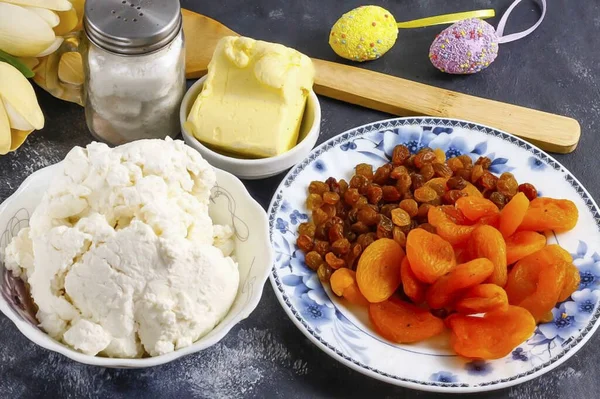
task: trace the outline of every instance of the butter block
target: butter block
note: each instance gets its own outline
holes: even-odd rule
[[[311,59],[296,50],[278,44],[265,42],[243,37],[224,37],[218,44],[208,68],[208,74],[202,91],[195,101],[188,116],[186,127],[199,141],[218,150],[243,157],[260,158],[276,156],[289,150],[296,145],[307,99],[314,81],[314,69]]]

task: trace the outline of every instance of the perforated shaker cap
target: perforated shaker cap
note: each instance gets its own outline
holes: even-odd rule
[[[160,49],[170,42],[180,31],[182,22],[181,11],[179,0],[87,0],[85,5],[84,24],[85,31],[90,40],[103,49],[119,54],[128,55],[137,55],[151,52]]]

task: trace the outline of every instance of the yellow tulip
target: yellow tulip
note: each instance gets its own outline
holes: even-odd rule
[[[60,19],[56,12],[45,8],[34,7],[26,6],[22,7],[37,14],[43,19],[47,22],[52,29],[60,23]]]
[[[10,3],[18,5],[35,7],[44,8],[56,11],[65,11],[71,9],[72,5],[70,1],[66,0],[0,0],[2,2],[6,3]]]
[[[0,2],[0,49],[12,55],[19,57],[30,57],[35,56],[47,49],[54,43],[56,37],[54,32],[45,20],[37,14],[22,7],[16,5]]]
[[[39,105],[33,88],[29,82],[18,70],[8,63],[0,62],[0,156],[14,150],[23,143],[28,134],[35,130],[43,129],[44,124],[44,117]]]

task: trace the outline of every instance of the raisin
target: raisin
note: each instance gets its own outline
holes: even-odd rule
[[[392,233],[393,238],[400,246],[405,247],[406,245],[406,235],[404,231],[398,227],[397,226],[393,228],[393,235]]]
[[[356,243],[360,245],[362,248],[362,250],[366,249],[369,245],[375,241],[376,237],[375,233],[365,233],[367,234],[362,234],[357,237]]]
[[[371,226],[377,224],[379,220],[379,215],[376,211],[369,207],[362,207],[359,211],[357,217],[358,217],[358,221],[363,223],[368,226]]]
[[[391,213],[391,219],[393,223],[394,224],[401,227],[404,226],[410,225],[411,221],[411,217],[405,210],[401,208],[396,208],[398,209],[394,209]]]
[[[338,256],[347,254],[349,252],[351,244],[350,243],[348,239],[344,238],[336,240],[332,245],[331,243],[331,251]]]
[[[387,202],[395,202],[400,200],[401,196],[401,195],[397,188],[393,186],[384,186],[382,187],[383,193],[383,200]]]
[[[324,192],[329,191],[329,187],[326,183],[319,181],[312,181],[309,185],[309,186],[308,190],[310,194],[315,194],[322,195]]]
[[[433,166],[434,171],[436,176],[440,177],[447,178],[451,177],[453,175],[453,171],[446,164],[438,163],[434,163]]]
[[[464,154],[457,157],[462,162],[464,167],[467,168],[469,168],[473,166],[473,163],[471,157],[468,155]]]
[[[349,186],[345,179],[341,179],[338,183],[340,191],[339,193],[342,195],[345,193]]]
[[[318,208],[320,208],[323,203],[323,199],[321,195],[317,194],[309,194],[306,201],[306,205],[307,209],[313,211]]]
[[[328,238],[330,243],[334,242],[342,238],[344,238],[344,229],[342,225],[336,224],[328,228]]]
[[[338,201],[339,203],[340,198],[339,194],[338,194],[334,192],[327,192],[323,194],[323,201],[327,204],[335,205]]]
[[[385,164],[378,168],[375,173],[373,177],[373,182],[380,185],[384,185],[387,184],[393,167],[391,164]]]
[[[386,204],[381,207],[380,212],[383,215],[389,218],[391,218],[391,213],[394,209],[398,208],[398,204]]]
[[[481,177],[478,182],[479,186],[485,189],[494,190],[496,187],[498,180],[498,178],[494,175],[488,171],[485,171]]]
[[[332,218],[332,217],[336,216],[336,207],[333,205],[327,204],[325,204],[321,206],[321,210],[323,210],[328,216],[328,218]]]
[[[414,199],[414,197],[411,191],[409,190],[405,192],[402,197],[402,200],[413,199]]]
[[[399,176],[396,183],[396,187],[399,193],[403,194],[409,191],[411,187],[412,183],[412,179],[410,175],[408,174],[404,174]]]
[[[423,176],[426,181],[428,181],[434,177],[435,173],[433,164],[426,164],[420,169],[419,173]]]
[[[413,199],[405,199],[400,202],[399,207],[403,209],[410,217],[415,217],[418,213],[418,203]]]
[[[492,161],[487,157],[479,157],[477,161],[476,160],[475,165],[481,165],[484,170],[488,170],[491,165]]]
[[[347,231],[345,235],[345,238],[349,240],[347,241],[354,242],[356,240],[357,234],[351,231]]]
[[[345,255],[344,259],[346,266],[347,267],[354,270],[356,261],[359,259],[362,252],[362,246],[357,243],[353,243],[351,249],[349,253]]]
[[[304,222],[306,223],[301,223],[298,227],[298,234],[302,235],[306,235],[314,239],[316,226],[311,222]]]
[[[316,239],[314,242],[314,247],[313,249],[322,256],[325,256],[326,253],[330,251],[330,244],[328,241],[324,240]]]
[[[324,224],[326,220],[329,219],[329,215],[323,210],[320,208],[316,208],[312,213],[312,219],[315,224],[318,225]]]
[[[499,209],[503,209],[506,204],[508,200],[507,200],[506,196],[499,192],[492,192],[489,197],[489,200],[493,202]]]
[[[360,197],[360,195],[357,189],[355,188],[350,188],[345,192],[344,196],[344,200],[349,206],[355,205]]]
[[[417,227],[423,229],[429,232],[429,233],[436,234],[436,228],[432,225],[428,223],[425,223],[421,224]]]
[[[532,184],[528,183],[524,183],[518,186],[518,190],[519,192],[523,192],[527,198],[531,201],[538,197],[538,194],[536,189]]]
[[[398,145],[393,149],[392,156],[392,163],[394,166],[398,166],[403,165],[406,161],[411,155],[410,150],[404,145]]]
[[[312,250],[314,245],[313,239],[310,237],[306,235],[300,235],[297,240],[297,245],[299,249],[306,253]]]
[[[347,218],[350,224],[354,223],[358,221],[358,208],[352,208],[348,213],[348,214]]]
[[[322,224],[318,226],[317,226],[315,230],[315,234],[314,238],[317,239],[322,240],[326,240],[328,239],[327,235],[328,229],[325,225],[326,224]]]
[[[441,148],[437,148],[432,151],[436,154],[437,163],[446,163],[447,157],[446,158],[446,153]]]
[[[383,196],[383,192],[382,188],[376,185],[371,184],[367,189],[366,196],[370,204],[377,204],[382,200]]]
[[[511,173],[506,172],[502,174],[497,182],[496,187],[497,191],[509,198],[511,198],[517,194],[519,185],[516,179]]]
[[[414,161],[416,157],[417,156],[413,154],[406,160],[404,165],[408,168],[411,168],[415,166],[414,163]]]
[[[315,251],[310,251],[312,252],[308,252],[305,256],[305,264],[310,268],[316,271],[323,262],[323,259],[321,255]]]
[[[362,234],[366,233],[370,231],[369,227],[364,223],[359,221],[351,225],[351,231],[357,234]]]
[[[455,172],[460,169],[464,168],[464,166],[462,162],[459,158],[455,157],[448,159],[447,162],[448,165],[453,172]]]
[[[414,191],[414,197],[417,202],[421,202],[421,203],[433,201],[437,198],[439,198],[439,197],[436,191],[432,188],[427,186],[424,186],[419,188]]]
[[[390,174],[390,178],[397,180],[401,175],[408,175],[408,169],[404,166],[397,166],[392,170]]]
[[[421,153],[422,149],[416,156],[414,159],[414,166],[420,169],[426,164],[435,162],[437,159],[435,153],[432,151],[426,151],[422,152]]]
[[[468,195],[459,190],[451,190],[447,192],[442,196],[442,203],[446,204],[447,205],[454,205],[457,200],[462,197],[463,197]]]
[[[426,181],[424,177],[420,174],[416,173],[412,173],[410,176],[412,181],[412,185],[411,185],[413,192],[423,186]]]
[[[456,171],[455,170],[455,175],[456,177],[460,177],[467,181],[470,181],[472,176],[472,169],[470,168],[463,168]]]
[[[484,172],[484,171],[483,167],[480,165],[475,165],[472,170],[470,178],[470,180],[472,183],[476,183],[482,176]]]
[[[432,208],[432,205],[428,204],[421,204],[418,209],[417,217],[422,220],[427,220],[428,216],[429,209]]]
[[[418,150],[417,154],[419,154],[427,152],[433,152],[433,149],[429,147],[422,147],[422,148]]]
[[[342,268],[346,266],[346,264],[344,260],[337,257],[334,253],[330,252],[326,254],[325,258],[325,262],[333,269],[337,269]]]
[[[334,271],[330,266],[325,263],[323,263],[318,267],[317,271],[317,275],[321,282],[328,283]]]
[[[380,220],[377,226],[377,232],[376,230],[377,238],[381,239],[382,238],[392,238],[393,226],[391,219],[383,215],[380,215]]]
[[[446,184],[450,190],[460,190],[464,189],[467,185],[467,182],[463,177],[459,176],[454,176],[450,178],[449,178]]]
[[[356,175],[359,175],[364,177],[369,181],[373,179],[373,169],[372,165],[364,163],[363,163],[356,165],[355,169],[356,173]]]
[[[438,182],[434,181],[431,181],[427,183],[427,186],[433,189],[438,195],[440,197],[446,193],[446,188],[445,184],[442,184]]]

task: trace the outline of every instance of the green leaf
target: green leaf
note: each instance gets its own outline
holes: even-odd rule
[[[18,59],[1,50],[0,51],[0,62],[5,62],[13,66],[21,72],[26,78],[31,78],[35,76],[34,72]]]

